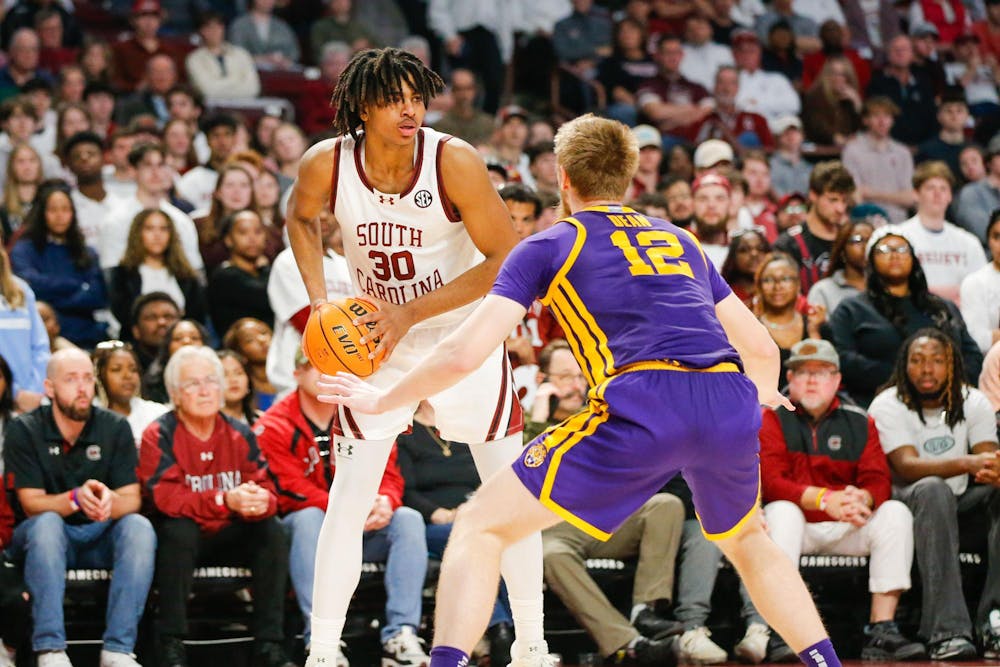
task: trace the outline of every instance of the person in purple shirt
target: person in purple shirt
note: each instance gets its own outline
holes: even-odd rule
[[[558,224],[521,242],[506,259],[490,293],[461,326],[393,387],[380,390],[349,374],[322,377],[320,399],[372,414],[415,402],[457,382],[503,342],[536,297],[552,308],[589,383],[588,401],[582,410],[533,440],[514,464],[491,477],[459,512],[441,570],[431,667],[462,667],[486,625],[495,591],[503,548],[562,520],[606,541],[625,519],[680,471],[688,481],[704,533],[718,545],[743,578],[756,606],[808,666],[839,667],[840,663],[798,570],[769,538],[756,514],[759,501],[759,404],[794,408],[777,390],[780,356],[768,333],[720,277],[692,234],[663,220],[648,217],[620,204],[637,165],[638,147],[629,129],[620,123],[587,114],[563,125],[555,137],[555,148],[564,217]]]

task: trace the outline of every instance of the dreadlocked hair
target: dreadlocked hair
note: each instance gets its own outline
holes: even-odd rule
[[[393,96],[401,94],[402,82],[406,82],[413,91],[421,96],[425,103],[444,90],[444,83],[440,76],[425,66],[417,57],[406,51],[397,48],[366,49],[355,55],[339,78],[331,99],[331,106],[337,111],[332,125],[336,133],[342,135],[348,133],[357,140],[357,130],[364,125],[360,114],[366,108],[389,105]]]
[[[878,391],[895,387],[898,399],[909,409],[917,414],[923,424],[925,422],[920,396],[910,379],[907,371],[910,349],[914,342],[921,338],[928,338],[939,342],[945,350],[949,370],[942,394],[945,423],[952,429],[964,420],[964,366],[962,357],[952,337],[939,329],[930,327],[920,329],[907,338],[901,346],[891,377]]]
[[[912,258],[912,268],[908,279],[909,297],[900,298],[892,295],[882,277],[874,268],[874,260],[875,246],[869,252],[867,265],[866,294],[877,311],[890,322],[901,336],[906,335],[907,319],[903,304],[904,298],[909,298],[918,310],[927,314],[938,328],[951,332],[957,332],[959,328],[945,301],[929,291],[926,276],[909,240],[902,237],[908,243]]]

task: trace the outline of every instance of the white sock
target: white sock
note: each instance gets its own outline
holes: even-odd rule
[[[312,646],[314,651],[333,652],[338,648],[349,604],[360,578],[362,559],[362,544],[364,524],[372,508],[394,440],[363,441],[338,436],[335,441],[346,446],[336,448],[336,470],[325,517],[318,539],[313,589],[312,630]],[[351,452],[348,456],[341,455],[338,451]]]
[[[515,636],[523,647],[532,642],[544,640],[543,619],[543,586],[542,545],[541,534],[537,532],[506,548],[501,557],[501,574],[507,586],[515,629]],[[524,449],[521,434],[517,434],[495,441],[469,445],[481,478],[484,482],[495,473],[511,465]]]

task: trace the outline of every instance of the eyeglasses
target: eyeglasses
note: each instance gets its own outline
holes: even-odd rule
[[[577,381],[584,383],[587,381],[585,376],[581,373],[574,373],[566,372],[568,373],[551,374],[548,378],[568,383],[568,382]]]
[[[852,245],[866,244],[870,237],[864,236],[859,234],[855,234],[848,237],[847,242]]]
[[[792,370],[792,376],[799,378],[814,378],[818,380],[827,380],[835,376],[839,371],[832,369],[813,369],[800,368]]]
[[[784,276],[779,278],[767,277],[761,279],[761,285],[769,287],[781,284],[783,286],[790,285],[798,282],[798,278],[794,276]]]
[[[800,205],[790,205],[781,210],[781,212],[792,214],[799,214],[807,212],[807,207],[804,205],[798,204]]]
[[[907,245],[894,246],[882,243],[875,246],[875,251],[877,254],[886,255],[894,254],[901,255],[906,255],[910,254],[910,249]]]
[[[216,376],[212,375],[197,379],[190,380],[179,385],[180,390],[185,393],[195,393],[202,388],[210,389],[217,389],[220,385],[220,379]]]

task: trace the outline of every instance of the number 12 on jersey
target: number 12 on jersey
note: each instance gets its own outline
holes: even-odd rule
[[[611,243],[621,250],[629,264],[630,273],[634,276],[653,275],[683,275],[694,279],[689,263],[680,259],[684,253],[684,249],[675,234],[661,230],[649,230],[638,232],[634,238],[639,248],[634,247],[628,234],[623,230],[617,230],[610,235]],[[640,256],[640,250],[644,250],[646,260]]]

